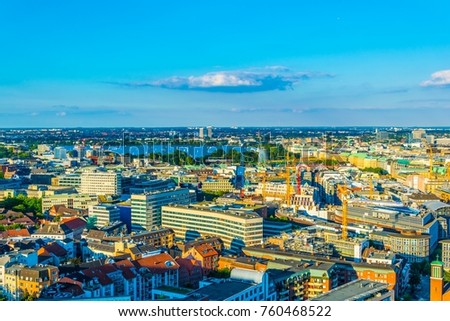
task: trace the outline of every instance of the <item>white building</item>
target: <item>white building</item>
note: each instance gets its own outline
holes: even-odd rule
[[[68,208],[79,209],[88,209],[90,206],[98,204],[98,196],[95,194],[79,194],[71,193],[73,194],[64,193],[66,194],[44,195],[42,198],[42,210],[45,211],[49,210],[52,206],[57,205],[63,205]]]
[[[174,204],[190,204],[191,199],[189,189],[173,189],[167,191],[139,194],[133,194],[131,197],[131,221],[133,230],[144,230],[142,229],[150,230],[154,227],[161,226],[161,208],[163,205]]]
[[[189,294],[194,295],[201,295],[211,301],[276,301],[276,292],[274,284],[269,278],[267,273],[258,271],[238,268],[234,268],[231,272],[230,278],[225,280],[209,279],[200,282],[200,289]]]
[[[173,205],[162,207],[162,226],[173,229],[177,238],[194,238],[200,235],[205,236],[211,235],[219,237],[227,248],[238,251],[245,246],[256,246],[262,244],[263,234],[263,218],[253,212],[246,213],[229,210],[219,210],[211,209],[205,206],[194,206]]]
[[[122,193],[121,174],[116,172],[108,171],[109,172],[95,171],[90,172],[86,171],[81,174],[81,186],[80,184],[81,193],[89,194],[104,195],[119,195]]]
[[[96,224],[94,224],[98,227],[101,227],[110,225],[112,223],[120,220],[120,211],[118,207],[113,205],[109,205],[102,204],[89,207],[89,217],[95,217],[96,219]]]

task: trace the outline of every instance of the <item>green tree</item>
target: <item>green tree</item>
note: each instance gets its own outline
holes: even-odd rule
[[[24,204],[20,204],[18,205],[13,207],[12,209],[13,211],[25,213],[27,209]]]
[[[362,169],[362,171],[366,172],[370,172],[375,173],[381,175],[387,175],[388,173],[387,171],[382,168],[378,167],[375,168],[369,167],[367,168]]]
[[[26,213],[31,212],[39,217],[42,216],[42,206],[41,199],[37,198],[30,198],[24,195],[20,195],[16,197],[11,197],[7,198],[0,203],[0,207],[3,207],[8,210],[13,210],[19,212]]]
[[[36,296],[35,295],[31,295],[28,291],[25,290],[24,294],[21,300],[22,301],[32,301],[36,300]]]
[[[425,270],[427,266],[429,266],[428,262],[424,260],[424,261],[418,263],[418,262],[411,264],[410,277],[408,282],[411,288],[411,292],[414,293],[417,287],[421,282],[421,276],[426,274]]]
[[[97,223],[97,218],[96,216],[92,216],[87,219],[87,223],[86,227],[87,229],[91,229],[94,228]]]
[[[222,268],[224,269],[219,269],[215,271],[212,271],[210,274],[211,277],[220,278],[229,278],[231,274],[231,270],[228,268]]]

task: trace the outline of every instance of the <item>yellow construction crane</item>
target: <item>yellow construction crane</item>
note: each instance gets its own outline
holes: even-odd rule
[[[433,178],[433,150],[431,144],[429,146],[429,177],[430,179]]]
[[[348,224],[347,218],[348,214],[348,191],[347,187],[339,184],[337,186],[340,196],[342,203],[342,239],[347,240],[348,236],[348,232],[347,228]]]
[[[290,175],[289,156],[289,152],[287,149],[286,158],[286,193],[285,195],[286,199],[286,203],[288,207],[291,205],[290,186],[290,182],[291,178]]]
[[[261,194],[263,203],[265,203],[266,198],[267,196],[267,194],[266,189],[267,191],[266,185],[266,181],[267,175],[266,171],[262,171],[262,172],[257,173],[257,176],[261,177],[262,190]]]
[[[371,201],[374,197],[373,198],[374,194],[374,189],[373,182],[373,178],[370,178],[369,183],[369,199],[371,199]]]

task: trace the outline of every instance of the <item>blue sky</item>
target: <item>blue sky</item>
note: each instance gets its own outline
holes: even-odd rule
[[[450,1],[232,1],[40,1],[0,1],[0,127],[147,126],[344,126],[348,125],[409,126],[448,126],[450,106],[450,25],[448,21]]]

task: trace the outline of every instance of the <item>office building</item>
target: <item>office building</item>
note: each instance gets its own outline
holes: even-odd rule
[[[57,177],[52,180],[52,185],[57,186],[75,187],[79,187],[81,184],[81,176],[76,174],[71,174],[69,175],[62,175]]]
[[[233,183],[231,179],[223,178],[219,178],[217,179],[208,179],[202,182],[202,190],[212,192],[230,192],[234,190],[234,188]]]
[[[419,140],[426,135],[426,131],[423,129],[416,129],[411,132],[412,138],[414,140]]]
[[[161,208],[163,205],[174,204],[189,204],[191,200],[189,189],[174,189],[160,192],[156,192],[143,194],[133,194],[131,197],[131,216],[132,230],[151,230],[155,227],[161,226]]]
[[[55,147],[54,150],[54,158],[57,159],[63,160],[67,159],[67,150],[65,148],[61,147]]]
[[[205,128],[201,127],[199,129],[199,137],[200,139],[204,139],[204,129]]]
[[[52,206],[57,205],[62,205],[68,208],[73,209],[80,209],[87,210],[91,206],[98,204],[98,196],[94,194],[74,194],[76,193],[71,194],[65,193],[66,194],[44,195],[42,198],[42,211],[48,211]]]
[[[238,212],[230,210],[221,210],[211,209],[205,206],[198,206],[192,205],[188,206],[176,205],[171,206],[162,206],[162,226],[173,229],[177,238],[189,240],[194,239],[199,236],[218,236],[224,243],[225,247],[234,252],[239,252],[243,246],[254,246],[262,244],[263,232],[263,218],[253,212]]]
[[[81,193],[89,194],[104,195],[120,195],[122,192],[122,186],[121,182],[122,178],[120,173],[110,171],[106,172],[100,171],[86,171],[81,174],[81,183],[80,187]]]
[[[420,262],[427,260],[431,252],[430,243],[430,235],[421,234],[411,231],[405,231],[401,233],[383,232],[374,232],[369,235],[370,240],[375,244],[383,246],[386,250],[389,250],[399,254],[409,262],[409,263]]]
[[[212,126],[208,126],[207,129],[207,137],[211,139],[213,135],[213,131]]]
[[[98,227],[102,227],[107,226],[111,224],[120,220],[120,210],[117,206],[111,205],[99,204],[101,205],[97,205],[89,207],[89,217],[97,219],[95,225]]]

